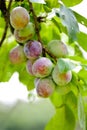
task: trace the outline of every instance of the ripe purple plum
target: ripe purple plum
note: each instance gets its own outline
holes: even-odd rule
[[[30,20],[30,17],[27,10],[25,8],[18,6],[19,7],[15,7],[11,12],[10,17],[10,22],[13,27],[13,28],[18,29],[22,29],[27,25]]]
[[[72,74],[71,70],[68,71],[64,73],[60,73],[57,65],[54,67],[53,73],[52,71],[52,76],[55,83],[60,86],[64,86],[68,84],[71,80],[72,78]]]
[[[62,41],[58,40],[53,40],[49,42],[48,45],[48,49],[54,56],[58,58],[59,57],[66,57],[64,56],[68,55],[68,50],[66,44],[65,45]]]
[[[24,52],[27,58],[33,60],[38,58],[42,53],[42,46],[40,42],[36,41],[28,41],[24,46]]]
[[[48,77],[47,78],[43,78],[39,79],[36,81],[38,83],[35,83],[36,91],[38,96],[45,98],[46,98],[52,95],[55,89],[55,84],[52,79],[53,78]]]
[[[37,59],[34,63],[32,67],[32,70],[33,74],[37,77],[45,77],[51,74],[53,68],[53,64],[50,59],[49,59],[45,57],[41,57]]]
[[[33,62],[35,61],[28,60],[26,64],[26,68],[27,72],[31,75],[33,75],[32,68]]]
[[[12,63],[15,64],[19,64],[25,61],[26,59],[23,49],[23,46],[17,45],[16,47],[12,48],[9,54],[9,58]]]
[[[34,35],[35,34],[34,25],[33,23],[29,22],[27,26],[24,28],[20,30],[15,29],[14,34],[16,41],[20,43],[24,43],[29,40],[32,39],[32,38]]]

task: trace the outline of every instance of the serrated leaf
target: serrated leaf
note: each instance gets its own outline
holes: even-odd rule
[[[34,3],[32,2],[37,3],[45,4],[45,1],[43,0],[30,0],[30,2]]]
[[[46,130],[74,130],[75,128],[75,118],[71,109],[66,105],[62,106],[62,107],[57,109],[56,114],[54,116],[47,125],[45,129]]]
[[[86,130],[86,123],[85,116],[84,105],[82,97],[80,93],[79,92],[78,101],[78,116],[80,127],[83,129],[81,130]]]
[[[72,11],[73,10],[71,10],[68,8],[62,5],[61,4],[60,11],[61,12],[58,12],[60,17],[62,21],[62,23],[67,29],[70,41],[72,42],[76,40],[77,38],[77,32],[79,32],[79,29],[77,21]]]
[[[81,2],[83,1],[81,0],[71,0],[73,1],[67,0],[60,0],[67,6],[74,6],[80,3]]]
[[[59,69],[60,74],[61,73],[66,72],[69,70],[70,70],[74,69],[77,65],[70,60],[69,59],[59,58],[57,61],[57,65]]]

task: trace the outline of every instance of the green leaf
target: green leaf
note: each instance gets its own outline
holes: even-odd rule
[[[0,82],[4,82],[9,80],[12,75],[14,71],[13,68],[10,67],[12,67],[9,60],[9,52],[12,47],[16,45],[17,44],[13,41],[12,40],[11,36],[10,39],[9,44],[7,43],[3,44],[1,48],[0,49]],[[11,41],[12,44],[10,44]]]
[[[45,129],[46,130],[74,130],[75,128],[75,118],[72,111],[71,110],[67,105],[66,105],[62,106],[62,107],[57,109],[56,112],[56,114],[54,116],[47,125]]]
[[[67,29],[69,36],[70,41],[72,42],[76,40],[77,38],[77,32],[79,32],[79,29],[77,21],[72,11],[73,10],[71,10],[68,8],[62,5],[61,4],[60,11],[61,12],[58,12],[62,21],[62,23]]]
[[[30,0],[30,2],[38,3],[45,4],[45,1],[43,0]]]
[[[26,84],[26,86],[28,90],[32,90],[34,87],[34,81],[35,77],[30,75],[27,73],[25,65],[24,64],[24,68],[23,66],[21,67],[20,65],[20,68],[22,69],[18,70],[19,74],[19,79],[25,86]]]
[[[83,129],[81,130],[86,130],[86,123],[85,116],[84,105],[82,97],[80,93],[79,92],[78,101],[78,116],[80,127]]]
[[[69,70],[70,70],[74,69],[77,65],[77,64],[68,59],[63,58],[59,58],[57,61],[57,63],[59,70],[60,73],[67,72]]]
[[[78,42],[82,48],[86,51],[87,51],[87,34],[86,34],[82,32],[78,33],[77,37],[78,35]]]
[[[77,95],[75,95],[72,91],[70,92],[69,93],[65,95],[64,100],[65,98],[65,104],[67,104],[69,106],[77,120]],[[76,86],[73,88],[74,90]],[[70,86],[73,87],[73,86],[74,85]],[[75,90],[75,91],[76,91],[77,90]]]
[[[60,107],[63,103],[63,100],[61,95],[57,93],[59,92],[55,91],[50,98],[51,101],[56,108]]]
[[[59,0],[45,0],[47,6],[52,9],[54,6],[55,8],[59,6],[58,1]]]
[[[73,12],[75,16],[78,21],[78,22],[87,27],[87,18],[86,18],[83,16],[74,11]]]
[[[73,1],[67,0],[60,0],[67,6],[74,6],[80,3],[81,2],[83,1],[81,0],[71,0]]]
[[[4,18],[0,17],[0,28],[4,28],[5,26],[5,22]]]
[[[41,23],[41,31],[40,29],[41,38],[43,42],[43,43],[47,45],[52,39],[60,39],[60,35],[59,30],[54,24],[55,23],[47,21],[46,23]],[[48,27],[48,25],[49,25],[49,26]],[[44,32],[46,33],[43,33]],[[49,38],[49,36],[50,36],[50,37]]]

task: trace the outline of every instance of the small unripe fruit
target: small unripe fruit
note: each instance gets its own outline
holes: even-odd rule
[[[53,64],[50,59],[49,59],[45,57],[40,57],[42,58],[37,59],[34,63],[32,67],[32,71],[35,76],[38,77],[45,77],[49,75],[50,75],[51,72],[53,68]]]
[[[27,26],[24,28],[20,30],[17,30],[17,28],[14,32],[14,35],[17,42],[22,43],[24,43],[29,40],[33,38],[31,37],[33,37],[35,32],[33,23],[29,22]]]
[[[55,83],[60,86],[65,86],[66,85],[71,81],[72,77],[72,72],[70,71],[68,71],[64,73],[60,73],[57,65],[54,67],[53,73],[52,71],[52,76]]]
[[[18,29],[23,29],[28,23],[30,19],[30,17],[26,9],[22,7],[18,6],[20,7],[16,7],[11,11],[10,18],[10,22],[13,27],[13,28]]]
[[[28,60],[26,64],[26,68],[27,72],[31,75],[33,75],[32,69],[33,61],[29,60]]]
[[[68,50],[66,44],[65,45],[62,41],[58,40],[52,40],[52,41],[48,43],[48,49],[54,56],[58,58],[59,57],[64,57],[68,54]]]
[[[39,57],[42,53],[42,46],[40,42],[36,41],[28,41],[24,46],[24,52],[27,58],[33,60]]]
[[[9,57],[10,61],[14,64],[19,64],[25,61],[26,59],[26,58],[24,54],[23,47],[18,45],[19,46],[17,46],[13,48],[12,49],[10,52]]]
[[[46,98],[50,96],[51,96],[55,89],[55,84],[52,80],[52,79],[48,77],[46,78],[38,79],[36,84],[35,84],[37,95],[41,97]]]

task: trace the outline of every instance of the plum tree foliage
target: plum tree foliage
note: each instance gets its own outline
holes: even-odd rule
[[[84,23],[84,26],[87,27],[87,19],[69,7],[71,7],[80,3],[83,0],[75,0],[71,1],[67,0],[60,0],[62,1],[56,0],[12,0],[8,1],[4,0],[0,0],[0,81],[8,81],[16,70],[19,74],[19,81],[26,85],[28,91],[35,89],[38,97],[45,98],[49,98],[53,104],[56,110],[54,117],[50,120],[46,126],[45,130],[76,130],[77,121],[82,130],[86,130],[87,128],[86,122],[87,116],[87,104],[85,99],[87,95],[87,58],[85,54],[87,53],[87,34],[79,29],[79,23],[82,24]]]

